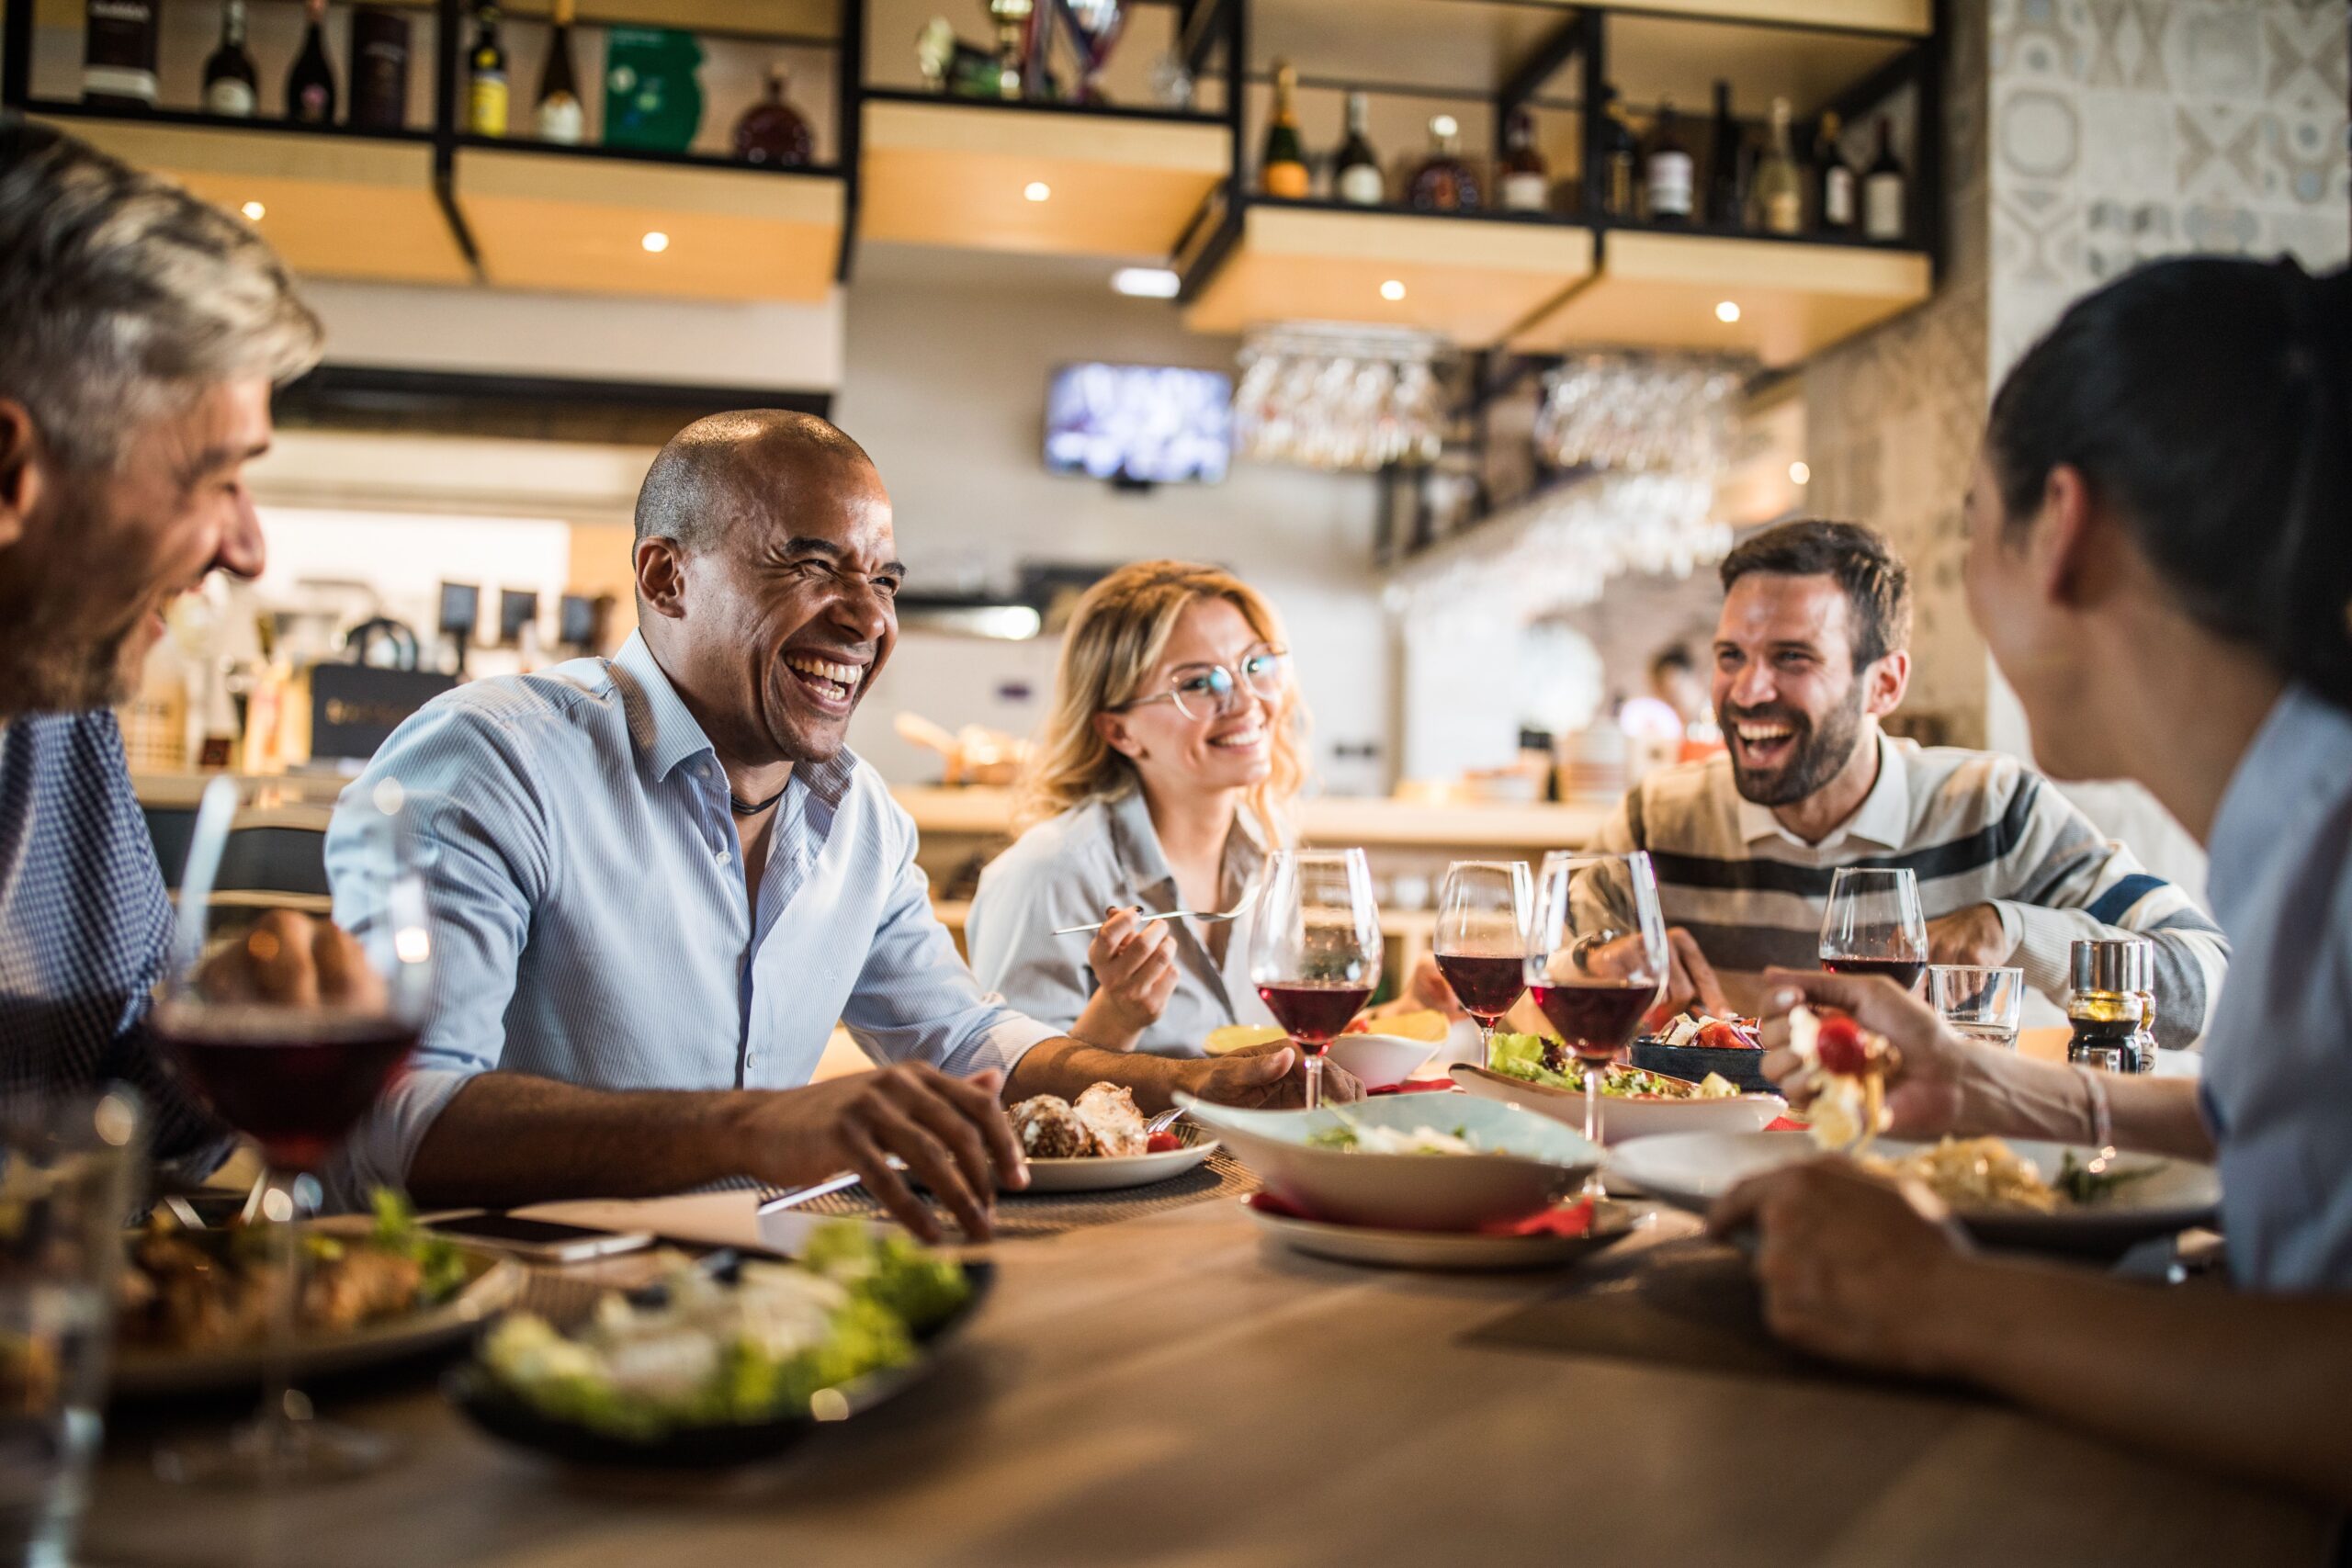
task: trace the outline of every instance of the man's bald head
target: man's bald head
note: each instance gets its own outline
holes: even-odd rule
[[[669,538],[686,553],[700,553],[744,521],[772,521],[848,480],[856,485],[879,484],[870,458],[859,445],[822,417],[778,410],[747,410],[707,416],[683,428],[658,454],[643,480],[635,512],[635,539]]]

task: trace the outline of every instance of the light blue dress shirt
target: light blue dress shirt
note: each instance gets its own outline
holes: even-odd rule
[[[579,659],[533,675],[481,680],[435,699],[394,731],[345,797],[371,796],[382,779],[400,780],[428,881],[435,957],[433,1009],[412,1068],[355,1141],[340,1185],[401,1181],[428,1126],[471,1075],[499,1068],[609,1089],[787,1089],[808,1083],[837,1020],[876,1061],[925,1060],[954,1075],[1013,1065],[1029,1047],[1057,1033],[985,995],[932,912],[913,823],[873,771],[846,751],[829,763],[797,765],[775,822],[755,910],[748,897],[726,779],[708,740],[638,635],[613,659]],[[339,883],[356,843],[338,819],[326,837],[328,875]]]
[[[2237,768],[2218,810],[2211,840],[2210,898],[2236,953],[2207,1034],[2201,1093],[2220,1149],[2223,1224],[2233,1277],[2244,1286],[2268,1291],[2352,1291],[2352,715],[2298,687],[2278,700]]]

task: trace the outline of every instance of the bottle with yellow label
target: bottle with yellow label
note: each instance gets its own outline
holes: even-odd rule
[[[1297,199],[1309,194],[1309,173],[1304,154],[1295,107],[1296,71],[1288,62],[1277,62],[1273,116],[1268,130],[1260,172],[1261,191],[1269,197]]]
[[[498,35],[499,13],[495,6],[485,4],[477,9],[477,33],[468,57],[469,69],[466,130],[476,136],[503,137],[509,133],[509,61]]]

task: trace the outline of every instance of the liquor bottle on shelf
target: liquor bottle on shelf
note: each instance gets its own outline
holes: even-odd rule
[[[1603,114],[1600,138],[1600,204],[1604,216],[1627,220],[1638,216],[1641,154],[1637,141],[1621,116],[1618,89],[1610,85],[1603,89]]]
[[[1386,179],[1367,136],[1368,101],[1366,94],[1356,90],[1346,96],[1346,135],[1336,155],[1334,169],[1334,194],[1340,202],[1363,206],[1379,206],[1386,201]]]
[[[1840,147],[1841,121],[1834,111],[1824,112],[1816,130],[1812,161],[1814,225],[1821,231],[1833,234],[1850,233],[1857,226],[1857,183],[1854,171],[1847,162]]]
[[[1476,211],[1482,206],[1476,175],[1459,156],[1459,126],[1453,115],[1434,115],[1430,121],[1430,152],[1410,179],[1407,192],[1408,205],[1418,211]]]
[[[1726,230],[1743,227],[1747,214],[1747,171],[1746,141],[1741,127],[1732,113],[1730,84],[1719,78],[1714,85],[1714,114],[1710,138],[1709,184],[1705,209],[1707,222]]]
[[[1277,62],[1273,114],[1268,129],[1260,172],[1261,190],[1267,196],[1295,199],[1307,197],[1311,180],[1300,137],[1295,101],[1296,84],[1296,69],[1286,62]]]
[[[1536,144],[1532,112],[1522,107],[1514,110],[1506,124],[1505,152],[1499,180],[1500,204],[1505,210],[1542,212],[1550,209],[1551,186],[1547,164]]]
[[[508,133],[510,103],[509,62],[498,34],[500,14],[495,5],[482,4],[478,8],[476,35],[468,53],[468,85],[465,130],[471,134],[483,137],[503,137]]]
[[[1906,173],[1894,152],[1892,122],[1883,115],[1878,123],[1878,153],[1861,180],[1863,224],[1865,238],[1879,241],[1900,241],[1905,237],[1907,188]]]
[[[158,0],[86,0],[82,100],[92,107],[119,109],[153,110],[157,92]]]
[[[576,0],[554,0],[551,29],[542,66],[534,109],[534,131],[540,141],[568,145],[577,145],[584,140],[585,123],[584,105],[579,90],[572,35]]]
[[[207,113],[227,118],[252,118],[257,108],[257,76],[254,62],[245,45],[246,19],[244,0],[224,0],[220,41],[204,64],[203,102]]]
[[[808,121],[786,101],[787,76],[784,65],[776,62],[768,66],[763,97],[741,115],[734,128],[733,145],[737,158],[751,164],[775,166],[800,166],[809,163],[814,146]]]
[[[407,17],[381,6],[366,6],[353,12],[351,33],[352,82],[348,122],[353,128],[397,131],[406,124],[411,52],[410,26]]]
[[[1694,158],[1680,140],[1677,115],[1670,99],[1662,103],[1645,160],[1646,214],[1653,222],[1679,224],[1690,221],[1693,208]]]
[[[1792,154],[1791,143],[1791,105],[1786,97],[1775,97],[1771,104],[1770,142],[1758,164],[1752,182],[1753,227],[1773,234],[1792,235],[1802,233],[1804,223],[1804,188]]]
[[[286,92],[286,118],[298,124],[331,125],[336,118],[337,85],[323,37],[325,0],[306,0],[307,18],[303,44],[288,73]]]

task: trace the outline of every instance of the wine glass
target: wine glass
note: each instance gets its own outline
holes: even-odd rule
[[[1441,887],[1433,945],[1435,962],[1463,1009],[1478,1023],[1481,1038],[1481,1061],[1491,1066],[1492,1038],[1500,1020],[1526,991],[1525,961],[1530,950],[1533,894],[1530,869],[1526,862],[1456,861],[1449,865]]]
[[[1598,1094],[1608,1064],[1632,1041],[1645,1014],[1656,1003],[1668,976],[1668,950],[1651,862],[1646,852],[1595,853],[1552,852],[1544,860],[1537,886],[1532,939],[1523,967],[1529,993],[1582,1066],[1586,1095],[1584,1135],[1598,1147],[1600,1134]],[[1604,1195],[1597,1167],[1584,1191],[1594,1199]]]
[[[1927,964],[1929,953],[1915,874],[1908,868],[1841,867],[1836,871],[1820,935],[1819,953],[1821,966],[1831,973],[1885,976],[1907,990],[1915,988]]]
[[[296,1222],[331,1154],[373,1106],[413,1049],[424,1015],[433,953],[424,896],[400,784],[388,778],[338,807],[334,912],[343,929],[329,923],[318,896],[254,889],[245,865],[263,829],[286,826],[288,803],[274,781],[219,779],[208,786],[199,804],[179,897],[174,942],[149,1024],[222,1122],[256,1141],[267,1166],[257,1206],[269,1249],[272,1311],[266,1329],[264,1399],[254,1420],[220,1439],[173,1449],[159,1456],[159,1468],[171,1480],[253,1484],[339,1479],[376,1468],[390,1452],[381,1438],[309,1417],[309,1401],[289,1384],[308,1252]]]
[[[1306,1108],[1319,1106],[1324,1052],[1372,995],[1382,974],[1383,941],[1368,862],[1362,848],[1330,852],[1279,851],[1269,856],[1250,942],[1250,978],[1269,1010],[1304,1056]]]

